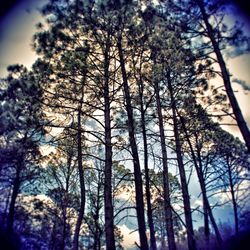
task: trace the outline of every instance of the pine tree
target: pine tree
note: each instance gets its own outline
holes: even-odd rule
[[[20,192],[23,185],[32,181],[35,177],[39,175],[39,167],[40,153],[38,148],[40,139],[44,132],[39,120],[42,119],[39,101],[41,98],[42,92],[40,86],[36,84],[34,77],[27,69],[20,65],[8,66],[9,73],[8,77],[1,82],[1,129],[0,133],[1,137],[1,182],[11,186],[11,197],[8,212],[6,225],[8,233],[12,234],[14,229],[15,209],[17,197]]]

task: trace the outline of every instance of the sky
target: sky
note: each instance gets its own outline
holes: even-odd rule
[[[0,24],[0,77],[4,77],[6,74],[6,67],[11,64],[19,63],[24,65],[30,67],[36,58],[36,54],[31,48],[32,36],[36,30],[35,26],[41,19],[38,9],[45,3],[45,0],[33,0],[13,1],[7,0],[5,1],[1,1]],[[245,81],[250,88],[250,53],[231,59],[227,59],[227,64],[231,74],[235,77]],[[238,83],[233,83],[233,87],[236,92],[235,93],[244,116],[250,127],[250,91],[245,91]],[[249,10],[243,1],[239,1],[239,6],[235,10],[236,18],[248,24],[246,25],[245,32],[250,34],[250,21]],[[129,242],[133,243],[139,236],[135,234],[131,235],[130,230],[126,225],[120,226],[125,236],[125,243],[128,248]],[[223,127],[241,139],[241,135],[236,127],[228,126]],[[219,218],[224,213],[228,212],[228,208],[226,207],[216,213],[216,217]],[[195,196],[199,194],[195,191],[195,187],[198,183],[193,183],[190,187],[195,195]],[[193,205],[199,204],[199,200],[195,199],[193,201]],[[201,222],[197,216],[197,225],[200,225],[199,221]]]
[[[0,77],[6,76],[6,67],[11,64],[19,63],[29,67],[31,66],[37,57],[35,53],[31,48],[32,36],[36,31],[35,25],[42,20],[38,10],[47,0],[6,0],[1,1],[0,32]],[[227,64],[233,77],[243,80],[250,86],[250,53],[231,59],[227,59]],[[249,126],[250,126],[250,112],[248,107],[250,103],[250,91],[244,91],[242,87],[237,83],[233,83],[233,87],[236,91],[235,93],[244,116]],[[250,34],[250,22],[249,7],[245,6],[244,1],[239,1],[238,6],[233,9],[237,20],[245,23],[244,33]],[[240,132],[236,126],[224,126],[225,129],[231,132],[236,136],[242,139]],[[231,122],[230,120],[225,122]]]
[[[30,67],[35,60],[36,56],[35,52],[31,50],[32,35],[36,32],[35,26],[41,19],[38,8],[42,6],[45,1],[43,0],[24,0],[22,1],[18,1],[9,8],[7,8],[5,4],[5,12],[1,13],[0,22],[0,76],[4,76],[6,73],[6,67],[10,64],[20,63],[26,66]]]

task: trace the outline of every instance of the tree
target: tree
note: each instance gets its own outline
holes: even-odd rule
[[[7,230],[9,234],[12,234],[13,230],[15,211],[15,206],[17,197],[20,192],[23,185],[33,181],[34,178],[38,176],[39,172],[39,166],[40,154],[38,149],[39,141],[44,133],[41,124],[40,126],[41,112],[40,106],[38,101],[41,97],[42,93],[40,86],[35,83],[34,76],[27,69],[20,65],[14,65],[8,67],[9,73],[8,77],[1,82],[1,129],[0,133],[1,139],[1,179],[2,185],[6,185],[11,187],[11,195],[7,218]]]
[[[117,38],[117,47],[119,56],[119,60],[121,68],[121,73],[122,77],[124,94],[125,104],[127,114],[128,122],[128,126],[129,140],[132,153],[134,169],[135,190],[136,196],[136,208],[138,220],[139,233],[140,239],[141,248],[147,250],[148,246],[146,234],[146,230],[144,213],[143,190],[141,172],[140,162],[138,152],[135,136],[135,125],[134,121],[133,108],[131,102],[131,96],[126,67],[126,62],[124,58],[124,52],[123,45],[124,47],[123,35],[125,23],[127,17],[119,15],[118,18],[118,24],[121,28]],[[132,6],[128,6],[130,11],[132,11]],[[129,10],[125,9],[126,13]],[[125,8],[127,7],[125,4]]]
[[[132,72],[138,94],[134,93],[133,101],[136,109],[137,107],[140,114],[138,124],[141,130],[140,132],[137,132],[142,134],[143,146],[143,155],[145,179],[145,187],[147,218],[148,226],[150,233],[150,246],[152,250],[156,250],[157,247],[156,244],[155,232],[153,218],[153,214],[151,202],[150,184],[149,167],[150,163],[149,148],[149,141],[147,127],[151,125],[150,122],[151,116],[148,111],[152,105],[154,94],[154,90],[149,84],[148,78],[150,78],[150,72],[147,71],[151,66],[148,60],[149,48],[149,43],[150,29],[147,22],[144,18],[145,14],[141,14],[142,21],[139,27],[134,26],[130,28],[130,37],[128,37],[129,41],[131,45],[131,54],[132,60],[131,64],[133,65]]]
[[[55,221],[55,230],[54,234],[57,239],[56,243],[60,249],[65,249],[67,245],[71,245],[71,241],[70,238],[72,234],[73,223],[72,222],[76,217],[76,212],[78,209],[80,202],[78,186],[77,160],[76,149],[74,145],[74,138],[69,139],[67,138],[58,142],[56,152],[52,153],[48,156],[47,165],[46,169],[43,174],[44,176],[43,183],[45,179],[45,184],[40,183],[41,187],[42,185],[46,186],[47,191],[46,192],[47,196],[51,198],[56,205],[59,211],[57,217],[57,221]],[[61,133],[61,137],[65,136],[67,132],[65,131]]]
[[[142,249],[157,249],[158,241],[162,244],[161,248],[175,249],[187,240],[188,249],[196,249],[197,234],[203,234],[208,249],[213,238],[212,227],[219,246],[223,240],[214,215],[213,204],[222,193],[229,194],[234,213],[236,235],[240,231],[239,218],[248,193],[244,190],[247,183],[249,159],[244,145],[224,131],[213,119],[223,117],[230,112],[225,97],[220,91],[220,87],[214,87],[207,82],[218,73],[227,80],[223,70],[223,45],[230,40],[223,26],[220,3],[200,1],[154,1],[51,0],[42,9],[46,24],[37,24],[38,31],[34,36],[33,46],[39,57],[29,71],[18,65],[10,68],[10,75],[1,82],[0,101],[0,144],[0,188],[4,192],[0,204],[1,217],[10,232],[16,231],[24,241],[24,248],[73,249],[122,249],[122,232],[119,228],[123,222],[133,224],[136,217],[134,229],[138,230],[140,241],[137,246]],[[195,233],[192,218],[197,209],[191,209],[189,181],[198,178],[203,203],[204,227]],[[208,109],[212,108],[226,113],[210,114]],[[211,67],[218,62],[221,70],[217,72]],[[184,226],[183,239],[180,243],[180,232]],[[236,35],[230,42],[240,42]],[[40,165],[41,152],[44,159]],[[207,89],[213,94],[208,97]],[[52,153],[44,152],[44,147]]]
[[[214,52],[216,55],[218,64],[219,64],[226,92],[228,97],[238,126],[241,132],[244,139],[249,152],[250,152],[250,132],[246,122],[243,116],[237,100],[235,96],[233,91],[229,73],[226,67],[225,61],[221,52],[219,39],[216,39],[215,32],[215,31],[209,21],[209,17],[206,11],[204,1],[202,0],[198,0],[196,1],[200,9],[202,16],[204,22],[206,27],[206,31],[208,36],[211,41],[213,48]],[[220,31],[216,29],[217,36],[220,37]]]
[[[208,193],[207,189],[209,189],[208,185],[209,181],[211,186],[212,185],[210,181],[210,173],[214,171],[211,165],[213,161],[213,157],[210,150],[211,145],[214,131],[218,125],[212,122],[202,107],[194,102],[192,104],[192,97],[190,96],[185,106],[188,115],[179,113],[179,115],[187,145],[188,145],[188,150],[191,154],[192,159],[194,164],[201,189],[203,201],[204,217],[204,231],[207,242],[209,242],[209,237],[210,233],[209,228],[208,219],[208,215],[215,231],[217,241],[219,245],[223,242],[216,222],[214,218],[210,204],[208,198]],[[194,116],[196,118],[196,122],[194,124],[193,120]],[[190,118],[183,118],[188,117]]]
[[[185,215],[185,219],[187,228],[187,232],[188,242],[189,249],[196,249],[196,243],[194,237],[193,225],[192,220],[192,213],[190,203],[189,193],[188,189],[188,185],[183,161],[181,144],[179,132],[179,128],[178,123],[176,111],[176,101],[174,98],[172,86],[170,78],[168,78],[168,86],[170,94],[173,117],[174,136],[175,138],[175,147],[179,169],[181,181],[182,190],[184,206]]]
[[[166,230],[165,209],[164,200],[164,196],[163,177],[162,179],[163,172],[161,171],[157,172],[152,169],[149,170],[150,180],[150,186],[152,209],[152,213],[154,226],[156,231],[157,239],[161,244],[163,250],[166,245],[165,238],[167,233]],[[174,231],[177,238],[179,232],[182,228],[182,225],[180,223],[180,217],[175,209],[175,205],[179,205],[181,202],[181,189],[180,184],[176,176],[173,176],[170,172],[168,178],[170,185],[171,207],[173,214],[173,223]],[[161,165],[160,161],[158,164]]]
[[[197,58],[199,61],[208,60],[210,64],[218,63],[220,69],[219,73],[215,71],[223,80],[224,87],[236,121],[247,147],[249,152],[250,145],[250,132],[246,122],[243,116],[237,100],[234,94],[230,77],[223,54],[223,50],[228,46],[234,47],[236,51],[238,50],[242,51],[248,49],[249,43],[249,39],[243,35],[242,30],[236,25],[231,28],[228,28],[225,22],[224,17],[231,2],[223,1],[211,1],[207,2],[202,0],[197,0],[195,1],[171,1],[166,4],[170,11],[174,11],[179,18],[184,32],[188,36],[193,38],[193,49],[197,51]],[[205,39],[209,38],[209,42]],[[185,13],[188,8],[189,11]]]
[[[218,162],[221,167],[217,170],[220,178],[219,178],[222,182],[220,186],[225,190],[225,193],[229,193],[232,204],[234,216],[234,222],[235,234],[237,238],[239,235],[239,207],[242,200],[246,199],[249,182],[248,178],[249,172],[249,162],[248,164],[249,154],[245,152],[243,143],[237,139],[227,132],[222,130],[219,127],[217,132],[216,130],[215,149],[218,153]]]

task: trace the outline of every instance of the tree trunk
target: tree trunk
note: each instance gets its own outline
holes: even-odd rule
[[[78,250],[79,246],[79,237],[82,221],[84,216],[85,204],[86,197],[85,190],[85,183],[83,166],[82,161],[82,132],[81,119],[82,109],[84,97],[84,87],[86,79],[87,68],[85,66],[83,70],[83,80],[81,88],[81,96],[79,105],[78,109],[77,120],[77,155],[78,167],[80,186],[80,196],[81,194],[80,201],[80,205],[79,212],[75,228],[74,236],[73,241],[73,250]],[[86,65],[86,62],[87,56],[84,61]]]
[[[94,238],[94,242],[93,249],[96,250],[100,250],[101,248],[101,232],[99,224],[100,211],[101,207],[100,204],[101,200],[100,202],[101,193],[100,195],[101,188],[100,184],[98,184],[97,191],[97,199],[95,213],[93,216],[95,227]],[[100,177],[101,173],[99,172],[98,174],[99,178],[98,177],[99,181],[101,179]]]
[[[202,193],[204,207],[204,211],[206,208],[206,213],[207,213],[209,217],[215,232],[217,241],[219,246],[222,244],[222,239],[217,225],[213,215],[212,210],[209,203],[207,196],[205,181],[202,172],[202,164],[199,153],[197,158],[196,158],[193,147],[190,140],[188,133],[183,117],[179,115],[183,130],[184,130],[185,136],[189,146],[193,160],[197,175],[200,185]],[[205,230],[209,230],[210,229],[206,229],[207,225],[205,225]],[[198,158],[199,165],[198,166],[197,159]],[[206,238],[206,234],[205,232],[205,236]]]
[[[141,172],[139,159],[137,146],[135,138],[135,133],[134,122],[133,111],[131,101],[130,91],[129,89],[127,75],[123,53],[122,44],[122,39],[120,35],[118,38],[117,45],[122,74],[124,94],[125,94],[126,108],[128,119],[128,125],[129,139],[132,152],[134,171],[136,203],[136,207],[138,223],[139,230],[140,246],[142,250],[148,250],[148,243],[147,241],[146,230],[144,213],[143,190]]]
[[[115,250],[115,242],[114,229],[112,195],[112,155],[111,132],[111,127],[110,108],[110,104],[109,81],[109,65],[110,61],[109,57],[110,45],[109,36],[107,41],[105,50],[104,59],[104,96],[105,108],[104,112],[105,126],[105,157],[104,184],[104,193],[105,215],[105,224],[106,244],[106,248],[111,250]]]
[[[65,247],[66,233],[67,219],[66,210],[67,209],[63,208],[63,223],[62,238],[61,245],[60,249],[63,250],[64,250]]]
[[[167,152],[166,147],[165,136],[163,120],[161,103],[160,98],[158,82],[154,79],[154,85],[156,96],[157,111],[159,126],[160,133],[161,147],[162,153],[163,173],[163,177],[164,199],[165,213],[166,227],[167,235],[169,250],[176,250],[176,246],[174,233],[171,207],[170,196],[170,186],[168,178],[168,171]]]
[[[4,214],[7,215],[8,215],[9,205],[11,200],[12,190],[9,190],[8,193],[5,205]],[[6,225],[7,225],[7,222],[8,216],[4,216],[3,220],[3,224]]]
[[[239,234],[239,228],[238,215],[238,211],[236,199],[234,188],[233,180],[232,176],[232,172],[231,167],[229,161],[227,161],[229,177],[230,193],[231,193],[233,208],[234,213],[235,229],[235,235],[238,236]]]
[[[217,241],[218,247],[220,248],[222,244],[222,238],[216,222],[212,212],[212,210],[207,197],[206,186],[205,181],[202,170],[202,162],[201,158],[200,151],[201,150],[197,149],[197,156],[199,167],[197,164],[199,171],[197,171],[197,174],[199,174],[198,178],[200,183],[201,188],[203,197],[208,214],[211,222],[214,229]],[[196,141],[196,144],[198,144],[198,141]]]
[[[21,161],[17,163],[16,170],[16,175],[13,183],[13,187],[11,197],[10,203],[9,210],[7,218],[7,231],[9,235],[12,235],[13,231],[14,218],[15,214],[15,206],[17,197],[19,192],[20,184],[20,174],[23,162],[23,160],[19,160]]]
[[[62,207],[63,213],[63,226],[62,235],[61,250],[64,250],[66,244],[67,232],[67,204],[66,206],[67,202],[63,201]],[[66,178],[65,189],[65,193],[68,194],[69,190],[69,185],[70,175],[71,167],[72,155],[70,154],[68,154],[67,163],[67,171]],[[65,197],[64,198],[65,200]]]
[[[206,203],[207,210],[210,220],[215,232],[217,242],[219,249],[221,248],[222,244],[222,238],[216,222],[212,212],[212,210],[207,197],[206,192],[205,190],[204,193],[206,198],[205,199],[205,205]]]
[[[201,11],[202,16],[205,24],[206,25],[207,33],[210,39],[215,53],[217,58],[218,63],[220,67],[223,80],[226,92],[228,97],[238,126],[244,139],[249,153],[250,151],[250,132],[246,122],[243,116],[240,108],[236,98],[235,96],[231,85],[230,76],[227,70],[226,65],[217,41],[216,40],[214,34],[213,29],[210,23],[209,24],[208,16],[205,9],[203,0],[197,0],[197,3]]]
[[[85,193],[85,186],[84,173],[82,161],[82,150],[81,125],[81,114],[82,110],[81,109],[82,105],[80,105],[80,107],[78,111],[78,117],[77,122],[78,120],[77,140],[77,144],[78,158],[77,156],[78,164],[78,168],[80,184],[80,193],[81,191],[80,205],[79,212],[75,228],[73,243],[73,250],[78,250],[79,246],[79,237],[82,221],[84,216],[85,204],[85,198],[86,200]]]
[[[210,241],[210,236],[209,221],[208,208],[207,210],[206,202],[202,191],[203,202],[203,206],[204,220],[204,232],[205,240],[206,248],[207,250],[209,249]]]
[[[60,249],[63,250],[64,250],[65,246],[65,243],[67,231],[66,228],[67,224],[67,220],[66,209],[64,209],[63,214],[63,225],[62,236],[62,240]]]
[[[144,156],[144,160],[145,180],[146,202],[147,202],[147,213],[148,223],[150,234],[150,248],[151,250],[155,250],[157,249],[156,242],[154,224],[153,219],[151,202],[150,185],[150,181],[148,165],[148,146],[146,130],[145,114],[143,98],[144,90],[142,79],[141,78],[138,84],[140,99],[140,105],[141,121],[143,140]]]
[[[171,101],[171,105],[173,116],[174,135],[175,139],[176,151],[177,160],[179,169],[181,184],[184,207],[184,211],[186,224],[187,233],[188,247],[191,250],[195,250],[196,248],[196,242],[195,242],[193,226],[192,219],[192,213],[191,209],[190,200],[188,189],[188,186],[186,178],[185,168],[183,162],[181,146],[180,141],[178,124],[176,112],[176,108],[172,87],[170,80],[169,78],[168,81],[168,87],[170,94]]]

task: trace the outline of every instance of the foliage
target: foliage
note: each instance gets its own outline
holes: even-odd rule
[[[82,1],[50,0],[41,11],[47,24],[39,24],[33,39],[33,48],[39,56],[30,71],[21,65],[10,65],[8,78],[1,79],[0,100],[0,188],[3,194],[0,201],[1,221],[6,231],[19,234],[23,248],[69,249],[74,248],[76,238],[81,249],[103,249],[112,236],[116,249],[123,249],[123,232],[119,229],[124,223],[139,231],[140,240],[148,227],[144,221],[148,207],[148,198],[152,208],[152,214],[147,214],[147,221],[153,220],[155,230],[148,230],[155,235],[159,246],[174,249],[170,242],[166,242],[168,231],[166,210],[171,209],[174,233],[180,247],[184,247],[193,223],[192,216],[196,214],[187,191],[192,185],[189,181],[198,181],[203,201],[203,216],[209,218],[209,222],[194,232],[194,237],[200,248],[210,240],[211,247],[218,240],[217,223],[213,216],[214,201],[220,205],[219,200],[225,193],[229,198],[224,202],[232,204],[235,222],[235,235],[245,226],[241,218],[248,218],[249,208],[246,203],[249,197],[249,155],[244,144],[219,125],[230,112],[232,105],[219,86],[210,84],[217,74],[223,77],[223,66],[218,73],[213,66],[220,62],[218,54],[223,58],[227,46],[230,46],[230,54],[241,53],[248,45],[248,39],[235,27],[225,27],[223,7],[228,12],[227,5],[218,1],[137,1]],[[147,249],[147,240],[135,243]],[[212,32],[207,28],[206,16],[211,24]],[[150,195],[144,193],[148,183]],[[169,189],[170,197],[166,196],[166,185]],[[188,205],[191,221],[187,219]],[[216,232],[209,231],[210,223]],[[78,224],[79,238],[75,237]],[[136,222],[134,217],[142,219]]]

